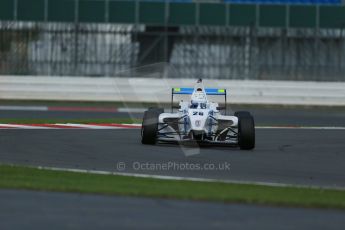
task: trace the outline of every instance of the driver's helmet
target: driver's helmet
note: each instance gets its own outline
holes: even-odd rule
[[[200,103],[197,102],[192,100],[191,103],[190,108],[195,109],[197,109],[198,108],[198,104]]]

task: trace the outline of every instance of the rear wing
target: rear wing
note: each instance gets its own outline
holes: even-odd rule
[[[193,93],[194,89],[195,88],[172,88],[172,95],[176,94],[180,94],[191,95]],[[206,95],[226,95],[226,89],[209,88],[205,88]]]
[[[173,101],[174,95],[189,95],[193,94],[194,88],[172,88],[171,105],[171,112],[173,112]],[[227,95],[227,91],[226,89],[210,88],[205,88],[206,95],[213,95],[220,96],[224,96],[225,101],[225,105],[224,108],[226,114]]]

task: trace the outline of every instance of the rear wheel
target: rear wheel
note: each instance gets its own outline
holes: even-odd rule
[[[254,148],[255,146],[255,129],[254,120],[252,116],[249,112],[245,111],[238,111],[240,112],[235,112],[234,116],[238,117],[238,143],[240,148],[245,150],[249,150]]]
[[[159,108],[151,107],[147,110],[153,110],[159,113],[159,114],[164,113],[164,108]]]
[[[158,125],[159,115],[164,112],[164,110],[159,108],[149,108],[149,110],[144,113],[142,128],[141,132],[142,138],[141,140],[142,144],[147,144],[154,145],[156,142],[157,135],[158,129]]]

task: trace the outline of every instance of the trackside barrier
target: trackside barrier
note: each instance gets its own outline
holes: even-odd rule
[[[14,76],[0,76],[0,99],[35,100],[98,101],[150,102],[167,103],[171,101],[171,88],[176,87],[192,87],[196,81],[192,79],[174,79],[142,78],[116,78],[64,77],[28,76],[26,77]],[[221,80],[212,80],[204,79],[205,87],[220,88],[227,89],[228,99],[228,103],[241,104],[268,104],[291,105],[326,105],[330,106],[337,105],[345,106],[345,83],[341,82],[315,82],[291,81]]]

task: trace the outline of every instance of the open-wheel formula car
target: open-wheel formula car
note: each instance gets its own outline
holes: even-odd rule
[[[239,146],[242,149],[249,150],[255,148],[255,135],[254,120],[251,114],[246,111],[241,111],[235,112],[233,116],[226,115],[227,94],[226,89],[205,88],[200,78],[194,88],[172,88],[171,113],[165,113],[163,108],[149,108],[144,114],[141,133],[142,137],[142,143],[154,145],[158,142],[181,142],[179,143],[194,141],[201,143],[219,145]],[[178,111],[174,113],[173,97],[177,94],[191,95],[190,101],[181,101],[178,107]],[[207,95],[213,95],[224,96],[225,100],[225,107],[219,107],[218,103],[209,101]],[[224,111],[225,115],[220,112]]]

